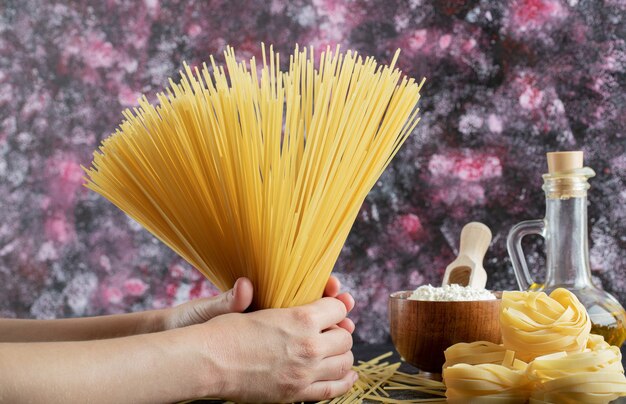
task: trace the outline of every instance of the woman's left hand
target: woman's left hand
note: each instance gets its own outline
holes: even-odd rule
[[[163,330],[168,330],[203,323],[223,314],[234,313],[242,313],[248,308],[252,301],[253,291],[253,286],[250,280],[242,277],[238,279],[232,289],[214,297],[197,299],[163,311]],[[333,297],[338,299],[345,305],[348,312],[350,312],[354,306],[355,302],[352,296],[348,293],[340,293],[341,284],[337,278],[331,275],[325,288],[324,297]],[[351,319],[346,318],[339,323],[338,326],[345,329],[351,333],[354,331],[354,324]]]

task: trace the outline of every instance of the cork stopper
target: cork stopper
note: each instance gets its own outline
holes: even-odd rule
[[[550,174],[561,172],[565,172],[583,168],[583,151],[568,151],[566,152],[551,152],[547,153],[547,158],[548,170]]]

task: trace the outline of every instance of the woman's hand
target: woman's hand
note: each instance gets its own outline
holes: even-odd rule
[[[307,400],[316,401],[345,393],[353,385],[356,375],[352,370],[351,333],[334,325],[343,321],[347,312],[345,304],[336,298],[327,297],[308,305],[294,308],[263,310],[247,314],[235,313],[220,315],[205,323],[167,331],[117,338],[67,342],[15,343],[0,343],[0,401],[65,403],[69,402],[114,403],[124,402],[141,403],[176,402],[203,396],[228,398],[239,401],[288,402]]]
[[[251,282],[246,278],[239,278],[231,290],[211,298],[199,299],[171,308],[132,313],[93,317],[49,320],[0,319],[0,342],[32,342],[75,341],[113,338],[171,330],[197,324],[201,324],[217,316],[228,313],[240,313],[246,310],[252,301],[253,289]],[[354,299],[347,293],[339,294],[340,284],[336,277],[330,276],[323,296],[335,297],[344,303],[348,312],[354,307]],[[353,333],[354,325],[351,320],[343,319],[339,326]]]
[[[168,330],[203,323],[208,321],[217,316],[229,313],[242,313],[248,308],[252,301],[253,291],[253,287],[251,281],[246,278],[238,278],[232,289],[213,297],[193,300],[172,308],[164,309],[163,314],[163,329]]]
[[[162,330],[168,330],[203,323],[217,316],[229,313],[242,313],[248,308],[252,301],[253,291],[253,287],[251,281],[246,278],[239,278],[235,283],[232,289],[214,297],[194,300],[169,309],[164,309],[162,317]],[[348,293],[339,293],[341,285],[338,279],[334,276],[330,276],[324,292],[324,297],[334,297],[343,302],[346,308],[347,312],[351,311],[355,303],[353,297]],[[346,318],[338,325],[351,333],[354,331],[354,324],[350,319]]]
[[[354,308],[355,304],[354,298],[348,292],[340,293],[341,285],[340,281],[335,276],[331,275],[328,281],[324,291],[324,297],[334,297],[343,302],[345,306],[348,313]],[[355,326],[352,320],[346,317],[339,323],[337,325],[351,333],[353,333]]]
[[[219,391],[206,391],[206,395],[217,394],[222,398],[247,402],[252,401],[277,402],[312,401],[323,400],[340,395],[348,391],[357,379],[357,374],[353,371],[352,338],[347,329],[334,326],[338,324],[346,324],[347,304],[338,298],[325,297],[311,304],[294,308],[261,310],[253,313],[220,315],[204,324],[195,327],[206,346],[206,372],[207,386],[214,385],[216,377],[221,381]]]
[[[225,295],[205,301],[203,307],[190,304],[179,306],[184,316],[176,329],[158,332],[154,318],[162,315],[163,311],[156,311],[80,319],[54,320],[0,320],[0,335],[6,342],[0,344],[0,396],[8,402],[174,402],[201,396],[223,397],[244,401],[285,401],[318,400],[345,393],[356,380],[356,375],[351,369],[353,358],[351,351],[353,323],[345,318],[355,302],[348,294],[339,294],[339,282],[332,277],[325,292],[329,296],[308,305],[294,308],[265,310],[244,314],[227,312],[244,310],[252,298],[252,289],[248,279],[238,280],[231,296]],[[38,341],[37,345],[16,341]],[[183,327],[196,320],[199,324]],[[41,341],[74,341],[70,342],[45,342]],[[113,373],[124,377],[110,377]]]

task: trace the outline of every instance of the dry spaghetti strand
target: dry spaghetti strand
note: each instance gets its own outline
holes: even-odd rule
[[[313,49],[297,49],[288,59],[288,71],[280,71],[281,57],[270,47],[269,52],[263,47],[263,61],[239,62],[230,46],[225,52],[225,68],[216,64],[211,56],[209,64],[195,69],[185,64],[178,83],[171,80],[169,88],[158,96],[158,105],[153,105],[143,96],[137,108],[123,112],[125,119],[113,135],[104,141],[94,155],[92,166],[86,170],[86,186],[104,196],[151,232],[201,272],[221,290],[228,290],[239,276],[251,278],[255,288],[253,308],[287,307],[309,303],[319,298],[365,197],[419,120],[417,104],[422,84],[406,77],[395,67],[397,52],[389,66],[380,66],[371,58],[363,58],[353,51],[325,50],[315,64]]]

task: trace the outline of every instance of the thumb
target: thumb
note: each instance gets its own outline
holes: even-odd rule
[[[227,295],[225,299],[228,310],[219,314],[224,314],[232,312],[240,313],[246,310],[252,302],[253,294],[253,286],[251,281],[248,278],[242,277],[237,279],[233,287],[229,292],[225,293]]]
[[[186,303],[176,308],[178,313],[178,326],[186,326],[205,322],[219,315],[231,313],[241,313],[249,307],[252,301],[253,293],[253,287],[251,281],[246,278],[238,278],[232,289],[213,297],[194,300]]]

